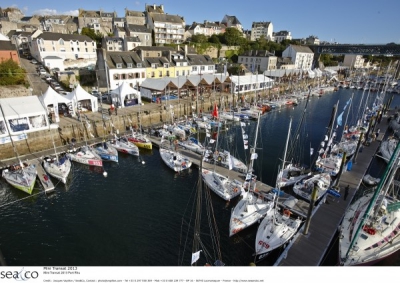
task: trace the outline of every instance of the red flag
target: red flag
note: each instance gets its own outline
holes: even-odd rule
[[[217,118],[218,118],[218,108],[216,103],[215,102],[214,107],[212,114],[212,117]]]

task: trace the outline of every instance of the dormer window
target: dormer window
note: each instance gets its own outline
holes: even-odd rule
[[[155,69],[157,68],[157,64],[156,63],[152,63],[151,66],[154,70]]]
[[[142,68],[142,63],[137,63],[137,67],[140,68]]]
[[[117,63],[116,66],[116,68],[120,69],[121,67],[122,69],[122,63]]]
[[[133,67],[132,63],[127,63],[127,68],[132,68]]]
[[[169,68],[169,64],[168,63],[164,63],[164,68]]]

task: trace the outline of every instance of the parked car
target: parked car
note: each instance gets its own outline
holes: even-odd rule
[[[108,95],[106,93],[102,94],[102,93],[96,90],[93,90],[91,94],[96,97],[97,97],[98,101],[102,100],[100,101],[104,102],[108,101]]]
[[[39,70],[39,74],[42,75],[48,74],[47,73],[47,71],[45,69],[41,68]]]
[[[33,64],[37,64],[38,62],[34,59],[32,59],[31,62]]]

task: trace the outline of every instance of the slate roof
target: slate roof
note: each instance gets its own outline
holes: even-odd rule
[[[264,57],[275,56],[274,54],[269,52],[270,51],[264,50],[251,50],[244,52],[241,56],[259,57]]]
[[[130,10],[126,10],[125,13],[125,17],[129,16],[136,17],[145,17],[145,16],[144,12]]]
[[[189,55],[188,53],[187,58],[190,65],[214,65],[214,63],[210,56],[208,55],[202,55],[198,54],[194,55],[194,54]]]
[[[241,25],[240,21],[235,17],[237,16],[233,16],[225,15],[226,19],[226,23],[230,23],[232,25]],[[224,19],[222,22],[224,23]]]
[[[307,46],[294,45],[290,45],[296,52],[305,53],[313,53],[313,51]]]
[[[139,38],[140,37],[135,36],[137,37],[130,36],[126,36],[125,39],[127,42],[141,42]]]
[[[7,40],[3,40],[5,41],[0,41],[0,50],[17,50],[14,44],[13,44],[9,41]]]
[[[129,24],[128,27],[129,31],[133,32],[150,33],[151,33],[151,29],[147,28],[145,25],[141,25]]]
[[[154,23],[155,22],[162,22],[177,23],[181,24],[184,22],[183,18],[177,15],[163,14],[159,14],[153,13],[152,12],[151,17]]]
[[[44,40],[49,40],[56,41],[62,38],[64,40],[68,41],[70,40],[84,42],[84,41],[89,42],[93,42],[93,40],[89,37],[85,35],[71,34],[65,34],[46,32],[44,32],[37,37],[38,39],[41,38]]]
[[[141,63],[143,67],[146,67],[146,63],[142,61],[140,57],[135,53],[137,52],[125,51],[115,51],[111,52],[107,52],[106,54],[106,58],[107,64],[110,68],[116,68],[116,64],[118,63],[122,63],[124,69],[125,68],[127,67],[127,63],[133,63],[134,66],[137,66],[138,63]]]
[[[252,28],[261,27],[267,28],[269,26],[271,22],[253,22],[252,24]]]

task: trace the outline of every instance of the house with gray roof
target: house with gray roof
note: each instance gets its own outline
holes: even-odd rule
[[[140,41],[140,45],[145,46],[152,46],[152,35],[151,37],[152,32],[150,28],[149,29],[146,25],[128,24],[128,22],[125,26],[126,36],[128,36],[134,38],[138,37]],[[126,50],[130,50],[133,48],[130,48]]]
[[[278,43],[282,42],[284,40],[292,40],[291,32],[285,30],[281,30],[283,31],[273,32],[273,36],[272,40]]]
[[[113,32],[113,18],[116,18],[117,16],[116,12],[105,12],[101,10],[96,11],[79,9],[78,21],[78,25],[79,33],[84,27],[88,27],[92,29],[96,32],[100,32],[101,34],[106,35],[109,33]]]
[[[314,57],[314,53],[312,51],[308,46],[296,45],[289,45],[282,53],[282,57],[287,57],[291,59],[291,60],[294,64],[296,69],[311,69]]]
[[[160,45],[164,44],[177,43],[175,44],[183,43],[184,39],[185,29],[185,22],[184,18],[178,15],[165,14],[163,5],[158,6],[154,5],[146,5],[146,23],[149,28],[154,31],[154,37],[155,43]]]
[[[235,28],[242,32],[243,32],[243,28],[242,25],[239,20],[238,20],[236,16],[233,16],[225,15],[221,22],[223,24],[227,26],[225,27],[230,27]]]
[[[145,13],[140,11],[136,11],[125,9],[125,13],[126,23],[128,24],[141,25],[145,25],[146,23],[146,18]]]
[[[96,42],[87,36],[75,34],[64,34],[38,31],[29,36],[29,43],[31,47],[31,55],[40,62],[42,62],[44,57],[51,56],[56,56],[66,60],[80,60],[84,59],[89,65],[96,61]]]
[[[273,26],[272,22],[253,22],[252,25],[250,39],[251,41],[255,41],[263,36],[266,40],[272,40],[273,36]]]
[[[238,56],[238,63],[246,67],[250,72],[255,73],[262,73],[267,70],[273,70],[277,68],[277,56],[269,51],[263,50],[249,50]]]
[[[191,71],[190,75],[210,74],[214,74],[215,72],[215,64],[210,56],[206,55],[196,54],[188,54],[187,57],[188,62],[190,67],[191,67]]]

